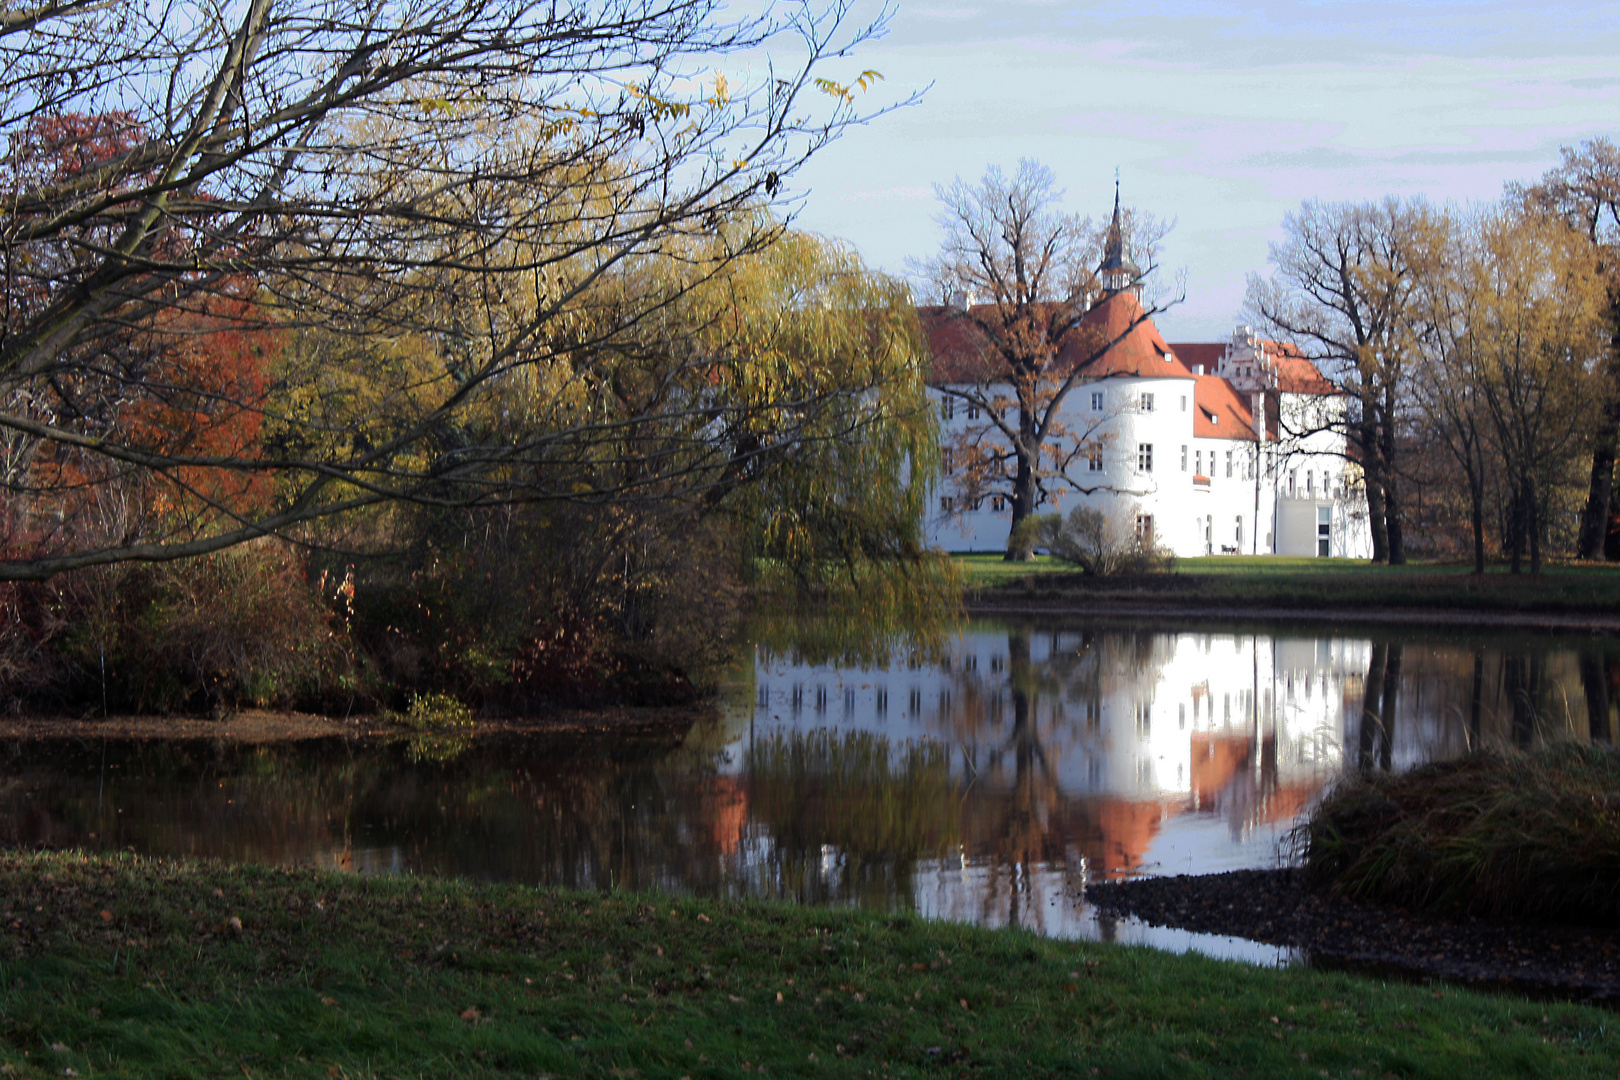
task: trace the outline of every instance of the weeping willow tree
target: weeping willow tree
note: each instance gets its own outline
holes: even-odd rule
[[[957,600],[949,563],[923,546],[925,488],[939,466],[934,418],[924,394],[921,336],[905,286],[868,268],[843,244],[789,229],[758,204],[717,222],[713,231],[624,262],[578,295],[531,355],[469,389],[461,373],[491,368],[490,345],[531,315],[542,286],[498,291],[487,276],[462,271],[461,302],[421,314],[421,330],[391,335],[303,334],[284,351],[282,363],[302,429],[325,433],[319,454],[390,439],[393,425],[439,414],[442,421],[394,466],[422,476],[417,496],[327,524],[307,537],[347,549],[416,551],[361,590],[394,598],[372,608],[390,636],[377,647],[401,658],[400,681],[421,683],[421,664],[451,665],[468,686],[509,678],[541,697],[625,680],[627,669],[708,668],[726,656],[747,583],[769,596],[834,600],[870,638],[933,623]],[[751,255],[737,256],[740,238],[770,237]],[[434,461],[452,461],[454,476],[434,478]],[[407,622],[421,639],[395,648]]]
[[[701,245],[707,276],[768,249],[781,228],[759,205],[789,199],[794,171],[849,124],[884,111],[859,104],[878,76],[847,64],[847,52],[884,28],[855,19],[846,0],[792,2],[746,13],[712,0],[611,0],[583,6],[513,0],[241,0],[149,6],[70,0],[11,10],[0,26],[8,93],[0,99],[0,249],[6,285],[0,320],[0,581],[41,580],[84,566],[187,559],[385,503],[470,509],[561,501],[631,504],[679,483],[702,493],[726,487],[750,455],[723,437],[758,422],[778,399],[747,400],[743,380],[720,376],[714,393],[695,364],[666,368],[651,384],[615,349],[670,307],[666,293],[617,289]]]

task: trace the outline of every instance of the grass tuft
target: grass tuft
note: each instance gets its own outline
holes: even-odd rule
[[[1620,753],[1608,747],[1559,743],[1528,753],[1485,752],[1396,775],[1363,776],[1343,785],[1322,803],[1302,830],[1306,869],[1314,880],[1353,898],[1445,913],[1610,924],[1620,915]]]

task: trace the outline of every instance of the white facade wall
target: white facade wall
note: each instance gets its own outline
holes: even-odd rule
[[[1077,385],[1061,403],[1061,424],[1077,437],[1103,437],[1102,470],[1093,472],[1084,459],[1069,467],[1068,476],[1091,493],[1066,492],[1037,511],[1067,513],[1077,502],[1103,511],[1120,528],[1132,529],[1139,515],[1152,516],[1156,542],[1180,558],[1214,554],[1273,554],[1367,558],[1372,553],[1364,499],[1341,436],[1323,428],[1324,410],[1343,406],[1335,399],[1305,394],[1280,394],[1284,432],[1312,432],[1267,439],[1263,448],[1251,438],[1195,436],[1195,381],[1185,378],[1111,377]],[[929,503],[928,541],[946,551],[1004,551],[1012,517],[1005,498],[985,495],[977,507],[964,507],[948,475]],[[959,433],[983,428],[986,421],[940,387],[932,387],[929,396],[940,411],[942,436],[948,447]],[[1152,469],[1141,469],[1143,446],[1152,447]],[[1152,410],[1144,408],[1144,395],[1152,395]],[[1102,408],[1093,408],[1096,394],[1102,394]]]

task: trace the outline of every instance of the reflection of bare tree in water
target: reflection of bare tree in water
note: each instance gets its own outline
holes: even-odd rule
[[[1144,632],[1129,636],[1109,634],[1052,635],[1046,660],[1038,664],[1032,657],[1032,632],[1021,627],[1009,630],[1005,686],[1012,710],[1010,731],[996,732],[989,751],[982,756],[983,771],[1001,780],[994,793],[983,783],[970,790],[964,829],[969,835],[969,847],[987,863],[979,914],[981,921],[1042,926],[1048,913],[1037,889],[1039,872],[1061,870],[1070,890],[1081,886],[1086,860],[1105,871],[1113,868],[1112,850],[1118,830],[1133,836],[1156,825],[1162,811],[1158,803],[1116,798],[1097,799],[1064,790],[1053,759],[1077,751],[1088,757],[1101,748],[1100,705],[1110,678],[1124,678],[1132,687],[1155,685],[1162,636]],[[1072,739],[1078,746],[1051,747],[1052,739]],[[1077,698],[1079,707],[1071,718],[1064,705]]]
[[[1349,731],[1357,748],[1355,765],[1362,769],[1389,768],[1397,714],[1410,752],[1428,761],[1484,746],[1527,748],[1549,739],[1606,742],[1613,740],[1620,675],[1620,660],[1613,641],[1593,638],[1570,644],[1539,638],[1506,639],[1495,637],[1456,647],[1423,645],[1402,655],[1401,645],[1390,641],[1372,643],[1359,731]]]
[[[1393,766],[1393,741],[1404,648],[1402,643],[1373,642],[1371,652],[1358,733],[1357,768],[1362,771],[1371,771],[1375,764],[1387,772]]]
[[[1543,657],[1539,654],[1511,653],[1504,655],[1502,663],[1503,689],[1511,708],[1511,728],[1513,744],[1521,749],[1529,747],[1540,723],[1545,685]]]
[[[1589,738],[1594,742],[1610,742],[1612,738],[1611,711],[1614,697],[1613,688],[1620,673],[1620,664],[1597,649],[1586,649],[1579,654],[1579,670],[1587,709]]]
[[[997,766],[1010,751],[1014,770],[1013,782],[991,868],[991,881],[984,898],[984,916],[989,920],[999,884],[1005,887],[1008,925],[1020,925],[1020,903],[1040,921],[1039,905],[1029,904],[1032,866],[1047,861],[1047,823],[1063,794],[1043,748],[1035,711],[1040,697],[1030,656],[1029,633],[1015,630],[1008,635],[1008,674],[1013,706],[1013,726],[1004,742],[990,753],[990,760]]]

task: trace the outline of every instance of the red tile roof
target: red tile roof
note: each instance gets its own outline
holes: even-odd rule
[[[1262,343],[1268,355],[1272,357],[1278,371],[1278,389],[1284,392],[1325,395],[1333,394],[1338,391],[1321,373],[1314,363],[1292,344],[1267,341]]]
[[[1053,371],[1066,373],[1083,364],[1087,378],[1122,376],[1194,379],[1194,375],[1166,343],[1132,292],[1125,291],[1107,298],[1087,312],[1078,326],[1065,337]],[[929,381],[934,384],[990,381],[1002,376],[1005,364],[991,339],[973,319],[956,309],[936,305],[918,308],[933,359]],[[970,315],[985,323],[992,323],[997,309],[991,304],[972,307]],[[1098,350],[1106,348],[1102,356],[1094,358]]]
[[[1248,441],[1256,441],[1253,413],[1246,396],[1237,391],[1228,380],[1214,376],[1197,377],[1195,385],[1194,400],[1196,408],[1194,419],[1194,437]]]
[[[1225,343],[1171,343],[1170,348],[1183,363],[1196,372],[1199,365],[1202,365],[1202,374],[1210,375],[1215,373],[1220,359],[1228,347]]]

